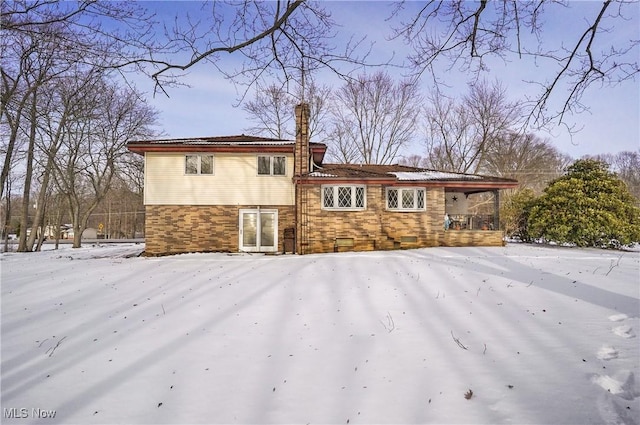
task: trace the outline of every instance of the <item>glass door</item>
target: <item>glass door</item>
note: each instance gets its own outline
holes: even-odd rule
[[[277,251],[277,210],[241,209],[239,220],[239,245],[240,251],[255,252],[273,252]]]
[[[240,213],[240,218],[241,250],[248,251],[256,250],[257,244],[257,212],[245,211]]]

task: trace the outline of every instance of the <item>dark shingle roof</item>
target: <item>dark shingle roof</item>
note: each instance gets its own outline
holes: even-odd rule
[[[295,141],[282,139],[253,136],[241,134],[241,135],[207,137],[183,138],[159,139],[132,141],[128,142],[127,146],[129,150],[140,153],[147,152],[173,152],[204,151],[249,152],[255,149],[257,151],[268,151],[272,150],[278,152],[293,151],[295,145]],[[312,142],[308,145],[314,150],[322,151],[326,150],[326,145]]]
[[[240,145],[293,145],[296,141],[245,135],[240,135],[207,137],[185,138],[160,139],[137,141],[132,141],[128,144],[143,145]]]

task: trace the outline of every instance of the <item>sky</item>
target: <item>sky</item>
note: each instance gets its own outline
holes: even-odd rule
[[[3,424],[442,424],[637,425],[640,421],[639,292],[640,253],[513,244],[502,247],[433,248],[379,252],[304,255],[186,254],[158,258],[138,256],[145,245],[86,244],[77,250],[63,244],[62,249],[0,255],[1,287],[1,411]]]
[[[572,135],[563,125],[556,125],[536,134],[548,139],[562,152],[576,158],[583,156],[640,149],[640,78],[612,87],[602,87],[597,83],[593,84],[585,94],[581,102],[590,109],[577,115],[566,115],[565,125],[581,130]],[[239,92],[234,85],[220,76],[210,64],[202,63],[190,69],[181,82],[191,87],[168,88],[168,96],[157,94],[149,97],[150,104],[160,111],[160,130],[169,138],[232,135],[245,133],[252,124],[244,111],[238,106]],[[393,4],[380,1],[324,1],[323,6],[332,13],[333,18],[339,26],[336,41],[345,40],[352,36],[367,36],[367,40],[374,42],[371,60],[385,60],[393,55],[397,64],[403,61],[410,51],[400,40],[388,40],[392,28],[386,20]],[[536,86],[525,81],[551,77],[556,65],[511,57],[508,62],[489,61],[489,71],[483,76],[491,81],[498,80],[505,86],[511,100],[518,100],[537,93]],[[570,2],[567,9],[554,9],[554,14],[546,15],[544,38],[546,42],[557,43],[561,40],[575,39],[584,30],[587,17],[592,17],[600,8],[600,2]],[[632,15],[629,20],[606,21],[603,27],[611,31],[603,36],[616,42],[631,38],[640,40],[639,8],[627,8],[626,16]],[[176,12],[188,10],[199,11],[199,2],[179,2],[145,3],[149,9],[156,11],[160,20],[171,22]],[[466,82],[469,76],[463,72],[442,72],[450,86],[450,95],[459,96],[467,91]],[[327,72],[315,77],[319,82],[339,87],[341,82]],[[154,86],[150,80],[141,78],[136,80],[139,89],[151,94]],[[425,154],[425,146],[417,140],[404,154]],[[423,78],[420,84],[425,94],[431,88],[428,78]],[[401,79],[400,70],[388,68],[389,73]],[[635,60],[640,62],[640,48],[635,48]],[[417,7],[421,3],[409,2],[410,7]],[[227,63],[238,59],[230,57],[225,59]]]

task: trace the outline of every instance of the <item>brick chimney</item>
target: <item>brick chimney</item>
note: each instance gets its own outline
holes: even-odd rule
[[[310,111],[309,104],[303,103],[295,106],[296,135],[295,144],[295,154],[294,175],[298,176],[310,172],[310,158],[309,135],[309,121]]]

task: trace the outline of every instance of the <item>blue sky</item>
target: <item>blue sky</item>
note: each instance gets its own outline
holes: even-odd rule
[[[150,99],[150,103],[160,111],[161,129],[169,137],[188,137],[242,134],[251,124],[244,112],[237,105],[239,94],[231,83],[220,76],[210,64],[202,63],[189,70],[188,75],[180,81],[191,86],[168,89],[169,97],[159,94]],[[562,125],[553,127],[550,132],[538,132],[541,137],[550,139],[557,148],[575,158],[588,154],[613,153],[640,149],[640,81],[635,81],[628,81],[616,87],[601,87],[594,83],[584,97],[582,102],[591,109],[576,116],[566,116],[566,123],[583,129],[571,137]],[[405,58],[408,50],[401,42],[386,40],[391,31],[387,18],[390,10],[389,2],[373,1],[330,1],[322,4],[332,12],[334,20],[339,24],[338,37],[346,39],[353,34],[357,36],[366,35],[368,39],[375,42],[373,58],[388,59],[394,53],[398,63]],[[485,77],[492,80],[497,78],[505,85],[512,100],[536,94],[537,88],[524,80],[549,78],[556,65],[511,57],[509,63],[493,61]],[[566,10],[554,9],[555,13],[548,16],[543,36],[546,42],[555,43],[567,39],[567,33],[575,37],[585,29],[585,17],[592,17],[599,9],[602,2],[571,2]],[[617,39],[640,38],[639,8],[635,7],[631,21],[616,20],[614,31],[606,35],[616,42]],[[156,10],[159,19],[170,22],[177,11],[192,10],[197,13],[199,7],[197,2],[144,3],[150,10]],[[449,79],[452,96],[467,91],[465,82],[468,77],[465,73],[450,72],[445,74]],[[139,88],[148,93],[152,93],[153,85],[149,80],[136,80]],[[323,74],[317,78],[337,88],[340,83],[330,75]],[[418,141],[408,153],[424,153],[424,147]],[[422,88],[425,93],[430,89],[428,79],[422,79]],[[640,60],[640,54],[636,48],[635,61]],[[226,61],[236,61],[235,57],[227,57]],[[394,74],[397,70],[389,69],[389,73]]]

